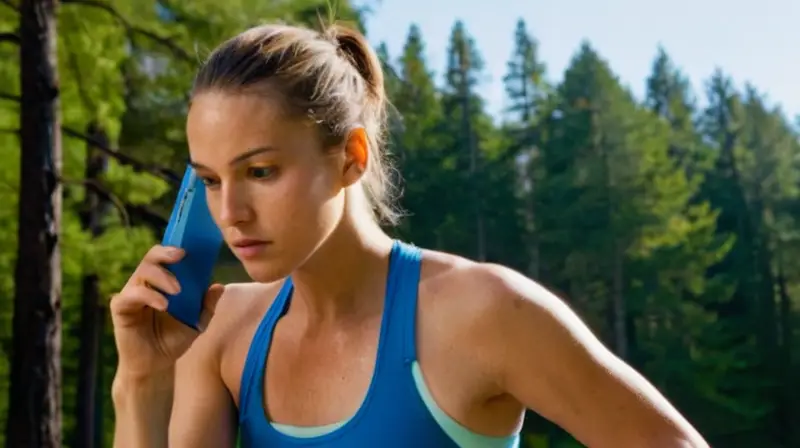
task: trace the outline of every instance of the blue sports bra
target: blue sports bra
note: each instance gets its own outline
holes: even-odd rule
[[[365,398],[357,412],[345,421],[318,427],[296,427],[269,422],[263,405],[265,368],[273,332],[278,320],[287,312],[294,286],[288,278],[254,335],[244,367],[239,402],[240,445],[244,447],[265,447],[274,448],[308,446],[352,448],[366,447],[397,448],[417,447],[446,448],[518,448],[520,439],[519,434],[503,437],[490,437],[474,433],[450,417],[439,408],[428,390],[418,364],[416,354],[416,327],[417,293],[420,273],[421,253],[418,248],[396,241],[392,249],[376,363],[372,379]]]

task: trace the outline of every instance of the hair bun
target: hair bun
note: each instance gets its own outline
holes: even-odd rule
[[[337,50],[353,65],[361,76],[365,81],[369,92],[375,99],[382,100],[384,96],[384,81],[382,67],[378,57],[362,33],[355,29],[337,24],[334,24],[327,28],[324,33],[326,37],[332,41],[337,46]]]

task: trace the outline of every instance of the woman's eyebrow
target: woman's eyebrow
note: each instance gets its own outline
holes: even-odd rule
[[[235,165],[240,163],[257,155],[269,152],[272,152],[277,150],[276,148],[269,146],[264,146],[251,149],[241,154],[234,157],[229,163],[229,165]],[[207,167],[197,162],[189,160],[189,164],[194,168],[197,169],[208,169]]]

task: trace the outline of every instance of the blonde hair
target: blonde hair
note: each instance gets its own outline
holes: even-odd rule
[[[356,126],[364,126],[369,141],[368,162],[361,183],[374,216],[383,223],[396,224],[399,215],[394,207],[394,188],[390,176],[391,167],[383,148],[386,125],[387,100],[384,85],[384,76],[380,60],[363,35],[356,30],[340,25],[332,25],[321,31],[286,25],[264,25],[249,29],[225,42],[215,49],[198,71],[192,91],[192,97],[207,90],[240,92],[264,88],[282,101],[281,106],[291,118],[313,119],[323,144],[327,148],[343,143],[349,132]]]

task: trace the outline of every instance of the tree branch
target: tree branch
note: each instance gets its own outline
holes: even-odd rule
[[[154,228],[162,228],[167,225],[168,221],[165,217],[146,205],[140,205],[128,203],[123,201],[115,195],[102,183],[96,180],[84,179],[70,180],[61,178],[62,183],[82,185],[112,203],[119,213],[124,227],[131,227],[130,217],[134,216],[139,218]]]
[[[151,208],[144,205],[125,204],[129,215],[132,216],[138,217],[153,229],[164,229],[168,224],[168,219],[155,211]]]
[[[19,45],[21,41],[20,37],[18,34],[11,32],[4,32],[0,33],[0,42],[8,42],[13,43]]]
[[[15,95],[3,92],[0,92],[0,99],[21,103],[21,98],[19,95]]]
[[[138,34],[144,36],[168,49],[177,57],[182,60],[189,62],[197,62],[186,51],[168,37],[161,36],[153,32],[136,26],[132,24],[110,4],[100,0],[61,0],[63,5],[71,4],[97,8],[106,11],[116,19],[126,30],[130,34]]]
[[[66,126],[62,126],[62,132],[66,135],[83,141],[94,146],[101,151],[117,160],[122,164],[130,166],[136,170],[142,172],[147,172],[163,179],[173,185],[179,185],[181,178],[178,174],[169,169],[150,164],[147,164],[109,147],[96,139],[86,134]]]
[[[61,178],[60,181],[64,184],[74,184],[81,185],[91,190],[105,199],[111,202],[120,215],[124,227],[130,227],[130,217],[133,216],[139,218],[154,228],[162,228],[167,225],[168,219],[163,216],[152,208],[145,205],[138,205],[125,202],[111,192],[104,184],[97,180],[81,179],[69,179]],[[17,193],[19,192],[18,186],[12,185],[9,183],[0,181],[0,186]]]
[[[103,197],[114,205],[120,215],[124,227],[130,227],[130,221],[128,212],[126,209],[126,204],[115,195],[101,185],[98,181],[89,179],[69,179],[61,178],[60,181],[64,184],[74,184],[81,185]]]
[[[169,169],[150,164],[147,164],[114,149],[81,132],[66,126],[62,126],[62,132],[67,136],[78,139],[95,146],[101,151],[118,160],[121,164],[130,166],[136,170],[142,172],[148,172],[164,180],[173,185],[179,185],[181,178],[179,174]],[[3,99],[16,102],[21,102],[21,97],[16,95],[0,92],[0,99]]]

